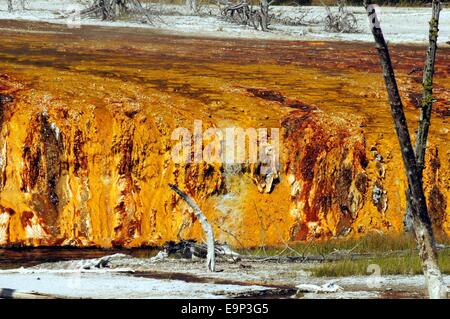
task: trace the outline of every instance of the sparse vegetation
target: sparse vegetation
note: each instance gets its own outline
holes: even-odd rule
[[[324,241],[297,242],[289,243],[291,249],[287,249],[283,246],[277,247],[267,247],[263,250],[259,248],[248,250],[239,250],[243,254],[248,254],[256,256],[282,256],[315,255],[326,255],[338,252],[354,254],[382,254],[407,251],[417,249],[417,244],[414,238],[408,234],[387,235],[385,234],[371,234],[363,237],[348,238],[332,239]],[[450,245],[450,238],[444,235],[436,240],[441,244],[446,246]]]
[[[318,263],[310,268],[311,274],[318,277],[334,277],[366,275],[366,276],[371,274],[367,267],[372,264],[378,265],[381,270],[381,275],[412,275],[421,274],[423,271],[420,259],[417,252],[417,244],[414,238],[408,234],[389,235],[377,234],[372,234],[358,238],[351,238],[333,239],[325,241],[318,241],[295,243],[289,243],[290,250],[283,247],[270,247],[247,250],[241,250],[240,253],[254,256],[269,257],[274,257],[278,256],[282,257],[311,256],[328,256],[339,255],[343,257],[340,261]],[[450,238],[444,235],[438,239],[442,249],[438,253],[440,266],[444,274],[450,274]]]
[[[369,265],[374,264],[379,266],[381,271],[381,276],[388,275],[416,275],[423,274],[423,270],[421,261],[416,251],[412,250],[398,254],[398,256],[388,257],[383,257],[383,256],[372,258],[353,260],[344,260],[340,261],[323,263],[311,269],[312,275],[319,277],[334,277],[353,276],[357,275],[366,276],[372,274],[368,269]],[[438,254],[440,268],[443,274],[450,274],[450,249],[442,249]]]
[[[325,30],[329,32],[350,33],[354,33],[359,32],[358,22],[355,16],[347,7],[345,0],[337,0],[337,11],[332,11],[329,6],[325,5],[326,13],[324,20]]]

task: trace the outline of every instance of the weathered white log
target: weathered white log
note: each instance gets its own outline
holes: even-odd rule
[[[194,13],[198,12],[198,4],[197,0],[186,0],[185,4],[186,8],[190,13]]]
[[[197,204],[197,203],[184,192],[175,185],[169,183],[169,187],[176,193],[194,210],[194,214],[200,222],[204,232],[205,232],[207,243],[207,260],[206,262],[207,266],[207,270],[213,272],[215,271],[215,243],[212,226],[208,221],[206,217]]]
[[[59,297],[50,295],[31,292],[21,292],[14,289],[4,288],[0,288],[0,299],[56,299]]]

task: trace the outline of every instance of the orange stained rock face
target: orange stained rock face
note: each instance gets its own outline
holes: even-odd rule
[[[202,238],[201,228],[191,211],[168,187],[168,183],[175,183],[195,198],[213,225],[217,240],[243,246],[275,245],[288,240],[326,239],[335,236],[359,236],[373,231],[400,232],[405,205],[406,182],[375,49],[372,44],[315,42],[281,42],[187,38],[153,33],[147,30],[97,28],[67,29],[61,26],[2,21],[4,35],[0,52],[1,131],[0,137],[0,245],[138,246],[159,245],[168,240]],[[170,155],[176,142],[170,138],[176,128],[185,127],[193,134],[195,120],[203,121],[203,129],[232,127],[251,128],[280,128],[280,164],[277,176],[269,180],[257,164],[239,166],[205,163],[175,164]],[[425,181],[428,203],[435,227],[449,234],[450,156],[448,131],[450,52],[448,48],[438,50],[436,80],[436,103],[430,135]],[[415,128],[418,118],[417,97],[420,92],[420,73],[413,70],[423,64],[425,47],[392,46],[392,54],[411,129]]]

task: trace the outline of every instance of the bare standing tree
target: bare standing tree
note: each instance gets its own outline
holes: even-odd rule
[[[359,32],[359,28],[358,21],[353,13],[348,8],[345,0],[337,0],[337,6],[338,8],[337,12],[332,12],[329,6],[325,5],[326,15],[324,19],[325,30],[329,32],[350,33],[355,33]]]
[[[194,13],[198,11],[198,1],[196,0],[186,0],[185,4],[188,11],[192,13]]]
[[[199,221],[204,231],[206,236],[207,246],[207,271],[215,272],[215,242],[213,233],[213,229],[211,225],[208,221],[206,217],[199,207],[197,203],[184,192],[175,185],[169,184],[169,187],[185,201],[193,210],[196,217]]]
[[[421,179],[423,173],[427,141],[430,123],[431,123],[431,113],[433,101],[432,93],[433,87],[433,82],[435,59],[437,48],[437,44],[439,20],[441,8],[440,0],[433,0],[432,5],[432,16],[430,21],[429,36],[429,43],[423,74],[422,84],[423,90],[421,102],[420,116],[418,128],[416,135],[415,154],[419,172]],[[405,226],[408,231],[412,231],[413,223],[412,215],[409,203],[408,204],[405,216]],[[411,192],[408,188],[408,194]]]
[[[14,11],[13,10],[12,0],[7,0],[8,10],[10,12]]]
[[[232,21],[240,24],[245,25],[253,26],[256,30],[269,31],[269,28],[271,16],[269,12],[271,5],[277,0],[260,0],[259,9],[254,9],[253,5],[250,5],[246,0],[242,0],[236,4],[231,3],[227,3],[226,7],[221,10],[221,14],[225,17]]]
[[[421,175],[421,171],[413,149],[403,108],[387,44],[384,37],[374,5],[365,5],[369,17],[371,30],[375,40],[383,72],[384,79],[391,108],[392,115],[401,150],[404,166],[406,171],[409,189],[408,198],[413,220],[413,226],[415,237],[419,247],[419,252],[430,298],[447,298],[447,289],[444,284],[437,260],[437,255],[431,222],[428,212]]]
[[[119,17],[125,15],[129,14],[133,14],[141,17],[145,20],[142,22],[153,23],[153,20],[150,16],[146,11],[139,0],[94,0],[92,4],[87,8],[81,11],[80,14],[81,17],[90,16],[99,17],[103,20],[114,20]]]

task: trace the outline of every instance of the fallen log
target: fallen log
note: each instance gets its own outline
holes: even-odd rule
[[[1,288],[3,289],[0,289],[0,299],[59,299],[58,297],[46,294],[37,293],[33,292],[21,292],[14,289],[5,288]]]
[[[164,253],[168,256],[174,255],[178,257],[187,259],[198,258],[207,258],[208,248],[206,244],[200,244],[192,240],[181,240],[180,242],[176,242],[172,241],[166,242],[163,247]],[[236,252],[232,250],[227,245],[223,245],[215,243],[214,250],[216,257],[228,258],[229,261],[235,262],[240,260],[240,255]]]

